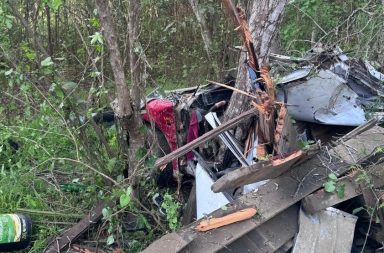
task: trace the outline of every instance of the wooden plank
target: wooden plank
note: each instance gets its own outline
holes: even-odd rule
[[[154,242],[150,245],[144,250],[140,252],[143,253],[176,253],[181,251],[185,246],[189,244],[191,240],[195,237],[185,237],[181,236],[177,233],[169,233]]]
[[[232,189],[252,183],[268,179],[276,178],[292,168],[299,162],[308,159],[308,154],[300,150],[287,157],[271,161],[262,161],[250,166],[246,167],[242,167],[228,173],[217,180],[212,186],[212,192],[220,192]]]
[[[265,223],[261,225],[244,236],[219,251],[220,253],[241,252],[250,252],[257,253],[274,252],[276,251],[289,241],[292,240],[298,231],[298,213],[300,209],[298,203],[285,210],[281,213]]]
[[[353,179],[347,177],[338,181],[338,183],[344,185],[345,192],[344,193],[344,197],[340,198],[336,193],[329,193],[324,191],[324,189],[321,189],[314,193],[306,197],[302,201],[303,209],[306,213],[313,214],[328,207],[330,207],[342,202],[348,200],[361,194],[361,190],[360,190],[358,185],[355,183]]]
[[[356,179],[359,173],[355,173],[355,175],[347,176],[343,177],[338,180],[338,184],[344,185],[344,195],[341,199],[336,193],[329,193],[324,191],[324,189],[321,189],[304,198],[302,201],[302,206],[304,211],[311,214],[315,213],[321,210],[335,205],[360,195],[363,193],[361,189],[369,188],[365,182],[357,182]],[[364,169],[367,171],[372,183],[374,187],[381,187],[384,185],[384,181],[382,177],[384,173],[384,163],[380,163]]]
[[[350,253],[351,251],[357,217],[348,213],[339,210],[334,208],[328,208],[312,215],[305,214],[304,211],[300,211],[299,224],[299,233],[296,238],[292,253],[327,253],[331,252],[344,253]]]
[[[384,143],[377,145],[377,140],[382,140],[384,137],[383,128],[376,126],[365,132],[359,134],[353,138],[346,141],[342,139],[338,142],[338,145],[329,152],[329,154],[337,157],[342,160],[349,161],[353,164],[354,163],[359,163],[364,160],[371,156],[376,152],[376,148],[382,147],[383,147]],[[371,149],[372,145],[376,145],[375,149]]]
[[[256,115],[257,111],[253,108],[245,112],[214,129],[206,133],[200,137],[185,145],[162,157],[157,160],[154,167],[160,167],[185,154],[191,150],[208,141],[214,138],[223,132],[228,130],[236,126],[241,122],[247,119],[252,116]]]
[[[95,206],[90,213],[85,216],[81,221],[57,237],[49,243],[47,247],[44,251],[44,253],[59,253],[66,248],[92,225],[101,219],[102,215],[102,211],[104,207],[106,207],[105,203],[99,201]]]
[[[187,241],[190,237],[190,243],[180,252],[217,252],[227,245],[238,239],[299,201],[303,198],[321,187],[327,179],[328,174],[332,171],[339,174],[345,173],[351,168],[351,164],[355,164],[353,160],[348,160],[342,161],[332,156],[324,149],[320,154],[301,164],[285,174],[275,179],[271,180],[266,184],[259,188],[258,192],[252,192],[242,196],[227,205],[227,211],[220,209],[208,215],[214,217],[219,217],[231,212],[248,207],[255,207],[258,211],[258,218],[252,219],[227,226],[222,229],[218,229],[204,233],[194,232],[194,228],[199,221],[195,222],[179,231],[178,234]],[[371,153],[376,147],[381,146],[384,141],[384,129],[375,127],[362,134],[365,139],[364,142],[370,143],[370,146],[365,145],[367,153]],[[360,135],[345,142],[356,139],[362,139]],[[382,136],[374,134],[381,130]],[[356,144],[361,146],[361,143]],[[171,251],[173,246],[170,246]]]

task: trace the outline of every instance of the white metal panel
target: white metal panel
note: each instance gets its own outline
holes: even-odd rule
[[[212,178],[210,176],[199,163],[196,166],[196,197],[197,215],[197,219],[201,218],[206,214],[208,214],[216,210],[229,203],[229,201],[223,193],[214,193],[211,189],[213,182]]]

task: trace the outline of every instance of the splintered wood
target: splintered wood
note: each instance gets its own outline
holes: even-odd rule
[[[257,149],[259,150],[258,155],[266,153],[266,145],[271,145],[275,154],[280,155],[286,150],[281,146],[284,145],[280,142],[285,125],[290,124],[290,121],[286,121],[287,111],[284,104],[280,102],[280,111],[277,120],[277,124],[275,121],[276,104],[275,99],[276,98],[275,91],[272,80],[269,74],[269,70],[268,66],[259,67],[254,45],[245,14],[244,10],[238,7],[235,7],[231,0],[224,0],[224,5],[237,26],[243,39],[243,41],[248,53],[248,67],[253,70],[256,76],[256,79],[251,81],[255,86],[250,89],[255,89],[251,95],[244,91],[235,90],[237,92],[252,97],[254,100],[250,102],[255,109],[260,113],[257,122],[258,126],[257,128],[258,142]]]
[[[225,216],[218,218],[212,218],[201,221],[197,227],[195,229],[200,232],[204,232],[227,225],[237,222],[249,219],[256,215],[257,211],[255,208],[247,208]]]

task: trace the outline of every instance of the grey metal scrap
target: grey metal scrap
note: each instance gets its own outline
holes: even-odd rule
[[[350,253],[351,251],[357,217],[334,208],[330,207],[315,214],[310,215],[301,210],[299,217],[299,231],[293,248],[292,253],[327,253],[331,252],[344,253]]]
[[[346,85],[346,81],[329,70],[320,70],[316,76],[310,78],[304,82],[288,83],[285,88],[286,92],[289,113],[294,119],[311,122],[334,125],[338,125],[355,126],[363,124],[366,121],[364,109],[357,103],[358,96],[353,90]],[[283,100],[284,93],[281,90],[278,94],[279,100]]]
[[[384,100],[384,75],[375,69],[369,62],[349,58],[339,49],[332,52],[328,52],[327,57],[328,60],[326,64],[308,60],[311,64],[309,66],[301,68],[283,77],[279,83],[278,100],[287,102],[289,114],[295,119],[310,122],[331,125],[358,126],[366,122],[368,113],[370,117],[383,118],[382,112],[383,108],[378,108],[377,103]]]

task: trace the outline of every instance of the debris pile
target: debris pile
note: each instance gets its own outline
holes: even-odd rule
[[[157,240],[142,252],[369,252],[382,252],[384,244],[384,224],[382,191],[384,167],[384,128],[380,127],[383,112],[384,76],[366,61],[351,59],[339,49],[326,49],[318,48],[303,59],[292,59],[286,56],[272,55],[276,62],[296,61],[298,68],[278,81],[275,89],[267,67],[259,67],[243,10],[234,7],[231,1],[223,1],[241,34],[248,54],[247,64],[251,86],[247,91],[237,89],[233,84],[212,82],[203,88],[197,88],[178,101],[176,113],[184,110],[189,113],[189,123],[178,127],[188,134],[182,146],[156,161],[156,167],[160,168],[175,160],[195,177],[195,182],[184,212],[184,227],[176,232],[168,234]],[[251,98],[251,109],[224,123],[220,121],[229,99],[223,96],[215,100],[207,94],[224,90],[240,93]],[[248,137],[244,140],[236,140],[233,130],[243,121],[249,122]],[[196,133],[190,138],[191,131]],[[195,210],[194,215],[188,210]]]
[[[243,10],[234,6],[230,0],[223,2],[241,35],[248,55],[247,67],[251,85],[248,90],[236,89],[235,79],[229,76],[221,83],[211,81],[208,85],[172,91],[164,98],[154,92],[143,105],[143,121],[155,125],[160,157],[154,165],[161,172],[157,182],[165,187],[174,175],[177,180],[177,194],[181,194],[183,175],[188,175],[194,182],[183,211],[183,227],[178,231],[164,235],[142,252],[148,253],[177,252],[256,252],[377,252],[384,249],[384,221],[382,188],[384,184],[384,128],[379,126],[383,115],[384,75],[374,69],[369,62],[350,58],[338,48],[328,49],[318,48],[302,59],[272,54],[273,61],[280,64],[298,63],[297,69],[273,84],[267,67],[259,65]],[[87,221],[95,222],[101,215],[102,206],[97,206],[95,211],[52,243],[45,252],[57,252],[65,247],[87,227]],[[224,123],[220,122],[233,92],[240,93],[251,98],[250,109]],[[237,140],[233,131],[242,122],[247,122],[247,139]]]

